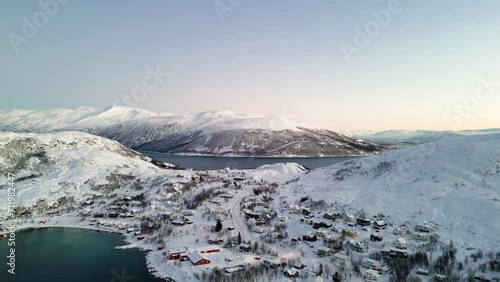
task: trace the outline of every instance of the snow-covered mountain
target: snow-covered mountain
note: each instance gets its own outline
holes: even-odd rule
[[[80,201],[92,195],[104,195],[118,188],[128,188],[135,187],[139,184],[148,187],[156,183],[147,183],[159,174],[170,169],[177,169],[178,167],[151,159],[127,148],[121,144],[115,141],[81,132],[59,132],[42,134],[28,133],[0,133],[0,174],[7,176],[9,173],[15,175],[17,188],[16,195],[17,206],[32,206],[38,199],[45,199],[50,206],[65,198]],[[4,182],[0,188],[0,193],[6,197],[7,190]],[[134,182],[138,177],[142,179],[138,182]]]
[[[335,202],[347,212],[354,214],[362,212],[370,216],[382,213],[391,218],[397,226],[404,223],[408,226],[426,223],[435,227],[442,241],[447,242],[451,239],[464,250],[468,247],[489,250],[500,243],[500,222],[500,134],[484,135],[466,136],[418,145],[399,150],[386,152],[376,156],[354,159],[328,167],[316,169],[303,176],[296,182],[291,184],[283,193],[291,201],[308,195],[315,200],[323,200],[329,203]]]
[[[441,131],[419,130],[414,131],[400,130],[391,130],[372,133],[355,133],[349,135],[361,139],[384,144],[419,144],[452,138],[463,136],[478,135],[500,133],[500,129],[484,129],[482,130],[474,130],[452,131]]]
[[[284,118],[272,117],[249,116],[225,111],[214,111],[191,114],[160,114],[140,109],[114,106],[103,110],[85,107],[70,110],[66,109],[59,109],[44,111],[20,110],[0,110],[0,130],[16,132],[44,132],[68,130],[83,131],[118,141],[128,147],[138,150],[177,153],[217,155],[288,156],[336,156],[367,155],[380,152],[381,147],[373,143],[363,141],[332,131],[304,125]]]

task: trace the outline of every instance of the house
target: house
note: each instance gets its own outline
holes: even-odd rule
[[[362,266],[366,268],[375,270],[380,271],[382,268],[382,263],[376,260],[375,260],[365,257],[362,261]]]
[[[261,234],[265,233],[266,229],[262,227],[258,226],[254,226],[253,231],[253,232]]]
[[[385,221],[381,220],[378,220],[373,223],[373,228],[377,230],[382,230],[387,228],[387,223]]]
[[[445,282],[447,281],[447,277],[445,275],[437,274],[436,274],[434,278],[435,281],[440,281]]]
[[[311,210],[307,208],[302,208],[302,214],[305,215],[310,215],[311,214]]]
[[[194,266],[210,264],[210,260],[203,257],[200,253],[196,252],[192,252],[194,253],[190,253],[187,257],[192,263]]]
[[[326,213],[322,216],[327,219],[334,220],[336,219],[336,214],[334,214]]]
[[[315,229],[324,228],[328,228],[332,227],[331,223],[330,225],[324,222],[314,222],[313,224],[313,228]]]
[[[407,229],[403,228],[396,228],[393,230],[393,234],[396,235],[401,236],[405,236],[407,233],[408,232]]]
[[[432,227],[431,227],[427,225],[421,225],[417,224],[415,227],[415,231],[420,232],[428,233],[432,232]]]
[[[348,222],[351,222],[356,223],[356,217],[354,215],[350,214],[347,214],[347,212],[344,216],[344,220]]]
[[[381,276],[377,271],[370,269],[364,273],[363,278],[367,279],[368,280],[375,281],[379,280]]]
[[[194,210],[183,210],[182,213],[184,216],[194,216],[196,213],[196,211]]]
[[[402,258],[404,258],[408,257],[408,253],[404,250],[391,248],[390,247],[389,252],[390,256]],[[382,251],[381,252],[382,254]]]
[[[346,263],[350,261],[350,256],[348,256],[342,253],[336,253],[333,255],[333,259],[334,263],[340,264],[342,263]]]
[[[312,234],[307,234],[309,235],[304,235],[302,239],[305,241],[313,242],[317,241],[317,236]]]
[[[347,245],[354,251],[361,253],[368,253],[368,246],[365,244],[361,242],[356,242],[353,240],[351,240],[347,242]]]
[[[218,245],[209,245],[211,246],[200,247],[196,248],[193,252],[197,252],[203,254],[207,254],[211,253],[220,252],[221,249],[220,248]]]
[[[417,269],[416,273],[419,275],[427,276],[429,275],[429,271],[424,269],[419,269],[421,268]]]
[[[83,205],[90,205],[94,204],[94,201],[92,200],[87,200],[83,202]]]
[[[173,260],[180,259],[187,257],[187,252],[186,248],[175,248],[167,250],[167,255],[169,260]]]
[[[299,262],[295,262],[295,264],[293,266],[294,268],[299,269],[304,269],[306,266],[303,264]]]
[[[248,219],[253,219],[251,218],[258,220],[261,218],[262,214],[260,213],[258,213],[250,211],[246,211],[245,213],[245,217]]]
[[[342,238],[338,235],[326,235],[324,238],[325,242],[331,242],[340,241],[341,239]]]
[[[412,236],[415,240],[422,241],[429,241],[431,237],[432,236],[428,233],[426,233],[414,232],[413,234],[412,232]]]
[[[321,247],[318,248],[317,255],[322,256],[327,256],[331,254],[332,250],[329,248],[321,246]]]
[[[324,237],[328,235],[328,231],[324,230],[319,230],[315,232],[315,235],[318,237]]]
[[[296,278],[300,276],[300,272],[296,269],[295,268],[291,268],[285,271],[284,272],[284,276],[288,278]]]
[[[403,238],[399,237],[401,238],[397,238],[393,243],[395,246],[396,247],[400,249],[406,249],[407,247],[407,241]]]
[[[245,252],[251,252],[252,250],[252,246],[248,244],[242,243],[241,245],[240,243],[239,249],[240,251]]]
[[[314,225],[312,224],[314,223],[312,219],[302,218],[300,220],[301,224],[302,223],[310,225]]]
[[[141,204],[141,202],[139,201],[133,200],[135,201],[131,201],[128,203],[132,206],[140,206]]]
[[[172,219],[172,224],[177,226],[181,226],[185,225],[186,222],[184,220],[178,219],[174,219],[173,221]]]
[[[370,235],[370,240],[373,241],[381,241],[383,240],[383,236],[382,236],[378,233],[374,233]]]
[[[357,218],[356,221],[357,224],[363,226],[367,226],[371,225],[371,221],[367,219],[363,218]]]
[[[287,222],[288,221],[288,217],[286,216],[279,216],[278,219],[283,222]]]
[[[348,230],[343,230],[342,233],[345,237],[346,236],[354,238],[358,236],[357,232],[351,229]]]

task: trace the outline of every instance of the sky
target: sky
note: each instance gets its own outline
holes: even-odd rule
[[[0,109],[33,109],[72,108],[83,106],[102,108],[115,104],[142,108],[158,112],[187,113],[215,110],[226,110],[254,115],[279,116],[334,130],[375,131],[398,129],[460,130],[500,127],[500,2],[495,0],[483,1],[388,0],[360,1],[230,0],[183,1],[71,0],[10,1],[0,0]]]

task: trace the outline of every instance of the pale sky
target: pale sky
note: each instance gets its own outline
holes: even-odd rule
[[[250,114],[273,116],[277,115],[335,130],[444,129],[456,130],[500,127],[500,2],[495,0],[483,1],[395,1],[302,1],[286,0],[130,1],[66,0],[16,1],[0,0],[0,78],[1,108],[47,109],[89,106],[102,108],[117,103],[160,112],[187,113],[211,110],[227,110]],[[155,80],[149,73],[156,68],[162,73]]]

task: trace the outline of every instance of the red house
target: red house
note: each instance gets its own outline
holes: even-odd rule
[[[220,252],[220,247],[218,246],[206,246],[204,247],[199,247],[195,249],[196,251],[197,252],[203,254],[208,254],[218,252]]]
[[[186,256],[186,252],[187,252],[186,248],[176,248],[174,249],[169,249],[168,252],[168,259],[171,260],[181,259],[181,260]]]
[[[201,256],[198,252],[193,252],[195,253],[191,253],[188,255],[188,259],[196,266],[201,265],[210,264],[210,260],[207,259]]]

